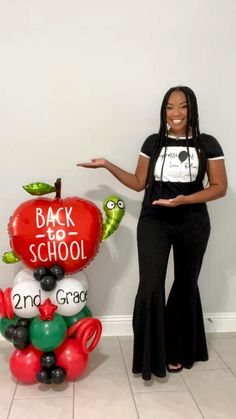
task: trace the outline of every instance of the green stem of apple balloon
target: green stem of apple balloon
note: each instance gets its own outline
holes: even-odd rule
[[[60,199],[61,197],[61,178],[58,178],[55,183],[54,185],[56,189],[56,198]]]

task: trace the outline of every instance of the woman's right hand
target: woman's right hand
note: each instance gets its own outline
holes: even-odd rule
[[[81,163],[77,163],[77,166],[88,168],[105,168],[108,161],[103,158],[94,158],[96,159],[91,159],[91,161],[89,162]]]

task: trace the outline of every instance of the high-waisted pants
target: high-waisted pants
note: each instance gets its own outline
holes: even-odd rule
[[[202,310],[198,286],[198,279],[210,232],[210,223],[206,204],[193,206],[180,206],[175,208],[143,209],[139,219],[137,233],[140,280],[134,307],[133,320],[134,341],[133,364],[133,373],[142,373],[143,380],[149,380],[153,374],[159,377],[165,377],[167,363],[173,364],[180,363],[186,368],[191,368],[195,361],[206,361],[208,357]],[[165,281],[168,259],[171,248],[173,246],[174,268],[174,281],[167,302],[165,300]]]

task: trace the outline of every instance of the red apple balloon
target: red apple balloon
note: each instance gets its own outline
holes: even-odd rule
[[[39,266],[50,267],[55,264],[59,264],[63,268],[66,273],[72,273],[85,268],[95,256],[98,251],[102,236],[102,216],[100,210],[90,201],[77,197],[61,198],[60,193],[61,184],[59,178],[55,184],[56,197],[54,199],[44,198],[36,198],[22,203],[15,211],[9,221],[9,231],[11,246],[14,253],[20,257],[22,262],[28,267],[33,269]],[[34,183],[24,188],[31,193],[30,188]]]

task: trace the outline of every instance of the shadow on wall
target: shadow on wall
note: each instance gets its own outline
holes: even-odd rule
[[[111,307],[114,300],[118,298],[122,299],[120,303],[121,314],[127,311],[126,305],[130,300],[128,293],[130,288],[126,286],[125,281],[130,279],[130,271],[135,277],[131,284],[136,287],[138,279],[138,262],[134,253],[136,250],[136,230],[134,235],[131,229],[123,225],[121,220],[120,226],[113,236],[102,242],[97,256],[91,263],[86,270],[89,282],[89,304],[93,308],[94,314],[101,316],[111,311]],[[116,195],[121,197],[124,201],[126,205],[126,215],[136,217],[135,226],[136,226],[140,210],[141,203],[115,191],[107,186],[101,185],[99,189],[89,191],[83,198],[93,200],[100,201],[102,208],[102,203],[108,195]],[[130,266],[131,263],[136,266]],[[134,297],[134,291],[131,296]],[[102,209],[103,217],[104,213]],[[122,289],[122,283],[124,288]],[[117,289],[119,286],[119,292]]]
[[[236,196],[233,190],[229,188],[226,197],[208,204],[208,208],[211,220],[211,234],[209,243],[205,258],[201,276],[202,278],[200,282],[202,291],[203,301],[205,300],[204,307],[204,311],[211,312],[236,312],[236,302],[235,298],[236,292],[236,248],[235,244],[236,232]]]
[[[101,316],[111,312],[115,300],[120,299],[124,304],[124,299],[127,298],[127,291],[124,282],[128,277],[128,272],[130,268],[130,264],[133,242],[131,232],[128,228],[120,227],[120,231],[115,232],[117,238],[111,238],[109,243],[103,242],[101,244],[99,252],[95,260],[88,267],[85,272],[88,278],[89,284],[89,293],[88,304],[91,307],[94,314]],[[120,306],[122,315],[124,312],[122,309],[122,303]],[[122,236],[122,240],[118,239]]]
[[[112,190],[109,186],[105,185],[100,185],[99,189],[91,190],[83,195],[85,199],[87,198],[92,201],[96,200],[101,202],[101,208],[103,202],[108,195],[115,195],[120,197],[120,198],[124,200],[126,207],[126,213],[130,214],[138,219],[141,207],[141,203],[143,195],[143,193],[139,194],[139,199],[137,200],[133,200],[126,196],[122,193],[118,192],[115,191],[113,187]]]

